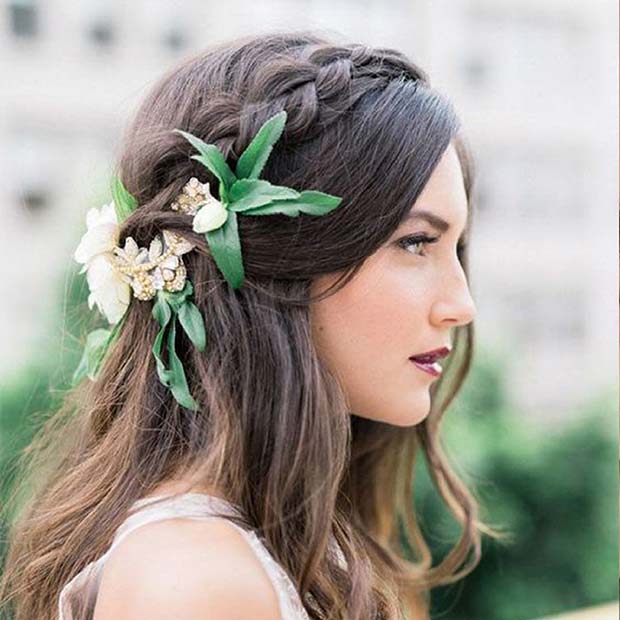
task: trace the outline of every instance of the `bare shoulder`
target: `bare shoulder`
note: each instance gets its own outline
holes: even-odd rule
[[[212,618],[227,620],[280,620],[279,604],[275,590],[262,565],[242,533],[224,519],[195,520],[186,518],[171,518],[142,526],[129,534],[110,554],[103,567],[94,616],[94,620],[135,620],[147,617],[152,620],[180,618],[188,620],[205,620]]]

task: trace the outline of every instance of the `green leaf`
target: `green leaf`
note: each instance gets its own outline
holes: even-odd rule
[[[92,379],[94,374],[94,370],[96,366],[96,360],[102,357],[105,352],[105,346],[109,339],[111,330],[103,329],[96,329],[88,334],[82,356],[72,378],[72,384],[75,385],[81,381],[86,376]]]
[[[182,327],[189,338],[199,351],[203,351],[206,346],[206,338],[205,327],[203,317],[196,305],[189,301],[187,301],[178,308],[178,317]]]
[[[82,356],[74,373],[72,379],[72,385],[77,385],[86,375],[91,380],[95,380],[104,357],[107,351],[117,336],[126,315],[123,315],[111,330],[102,328],[94,330],[88,334],[84,350]]]
[[[330,212],[338,206],[342,202],[342,198],[335,196],[312,190],[308,190],[301,192],[299,198],[288,200],[280,200],[267,205],[242,211],[244,215],[260,216],[280,213],[291,217],[295,217],[302,213],[313,215],[323,215]]]
[[[240,241],[237,222],[237,214],[231,211],[226,222],[219,228],[212,231],[208,231],[205,236],[216,263],[219,269],[234,290],[242,285],[244,278],[244,271],[243,267]]]
[[[137,200],[127,191],[119,177],[115,176],[112,182],[112,192],[117,219],[119,224],[123,222],[138,206]]]
[[[172,311],[165,298],[159,291],[155,302],[152,309],[152,316],[157,320],[160,325],[160,329],[155,339],[152,349],[153,354],[155,358],[157,371],[160,380],[163,385],[169,387],[171,380],[171,373],[167,370],[164,362],[162,358],[162,345],[166,329],[172,316]]]
[[[117,322],[111,330],[110,329],[106,340],[94,357],[93,363],[89,371],[88,375],[91,380],[95,380],[105,356],[110,347],[117,337],[125,316],[124,314],[120,321]],[[87,339],[87,347],[88,345],[88,337]]]
[[[172,316],[172,311],[163,291],[158,291],[155,302],[152,309],[152,315],[158,322],[162,328],[165,328]]]
[[[197,160],[210,170],[218,179],[221,184],[219,188],[220,199],[226,203],[228,200],[228,191],[236,180],[236,177],[228,165],[221,151],[214,145],[205,143],[204,141],[190,133],[177,129],[172,130],[180,134],[188,140],[196,149],[201,154],[191,156],[191,158]]]
[[[182,406],[195,411],[198,407],[197,403],[190,394],[185,372],[181,361],[176,352],[176,322],[173,321],[169,330],[167,343],[170,366],[169,376],[170,378],[170,389],[175,399]]]
[[[172,295],[163,291],[158,291],[157,298],[151,313],[161,326],[157,335],[152,349],[156,362],[158,375],[162,384],[170,389],[175,399],[183,406],[190,409],[197,410],[197,404],[190,394],[184,370],[181,361],[176,352],[176,321],[177,315],[175,311],[176,306],[170,306],[167,296]],[[167,330],[167,344],[169,365],[168,369],[162,357],[163,338]],[[181,293],[188,295],[192,289],[185,288]],[[184,304],[177,308],[183,308]]]
[[[229,196],[230,204],[227,206],[229,210],[239,212],[271,203],[272,201],[294,199],[299,197],[300,193],[291,188],[273,185],[266,180],[248,179],[242,179],[235,182],[231,189]]]
[[[173,312],[178,312],[179,308],[186,303],[193,292],[193,287],[190,280],[186,280],[183,290],[173,292],[163,291],[159,291],[159,293],[167,302]]]
[[[245,178],[250,179],[254,179],[258,178],[263,169],[272,150],[274,144],[280,137],[283,131],[286,121],[287,115],[286,111],[281,111],[272,117],[263,124],[250,143],[239,158],[236,168],[236,176],[240,179]]]

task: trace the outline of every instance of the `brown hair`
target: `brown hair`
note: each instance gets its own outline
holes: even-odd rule
[[[430,588],[457,581],[472,570],[480,558],[480,532],[499,535],[478,520],[478,502],[452,469],[441,447],[438,424],[464,380],[472,359],[473,325],[457,328],[453,354],[432,390],[432,410],[426,420],[408,429],[362,419],[347,410],[342,387],[318,360],[311,337],[308,305],[345,285],[399,225],[451,141],[457,146],[471,208],[472,166],[456,115],[449,101],[430,86],[428,75],[397,50],[333,42],[315,33],[304,31],[251,36],[214,46],[166,74],[147,97],[128,132],[117,173],[140,205],[122,225],[121,242],[130,234],[143,247],[163,227],[178,231],[199,246],[184,258],[207,329],[207,351],[200,353],[180,334],[177,348],[187,373],[191,393],[201,405],[197,413],[181,408],[158,380],[151,348],[158,329],[149,303],[132,301],[117,342],[103,363],[99,377],[67,394],[64,406],[45,424],[29,449],[21,489],[32,489],[11,534],[2,592],[14,604],[15,620],[54,618],[60,589],[74,574],[105,551],[131,504],[161,481],[176,475],[225,489],[297,584],[311,618],[393,619],[427,614]],[[299,190],[311,188],[343,197],[340,207],[326,216],[239,217],[246,281],[239,290],[232,290],[219,273],[203,236],[191,231],[191,217],[166,208],[191,176],[218,184],[202,165],[190,158],[192,147],[171,129],[182,128],[219,147],[232,167],[266,118],[286,109],[288,122],[260,177]],[[450,553],[435,567],[417,521],[413,501],[413,479],[417,454],[421,449],[440,495],[462,526],[462,535]],[[334,288],[313,299],[308,292],[315,275],[338,272],[342,274]],[[332,534],[341,547],[349,567],[344,572],[327,549]],[[414,557],[406,560],[399,535],[399,519]],[[467,273],[467,250],[459,254]]]

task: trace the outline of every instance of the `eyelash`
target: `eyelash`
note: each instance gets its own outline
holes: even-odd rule
[[[439,240],[439,237],[430,237],[426,235],[413,235],[400,239],[398,243],[402,247],[407,251],[409,246],[424,246],[429,245],[435,243]],[[424,256],[427,254],[423,253],[417,253],[418,256]]]
[[[423,247],[438,242],[441,237],[430,237],[424,234],[419,234],[406,237],[399,240],[398,242],[401,247],[407,251],[407,247],[417,245]],[[457,244],[457,256],[461,259],[466,248],[466,242],[461,240]],[[421,253],[413,253],[419,256],[423,256],[427,255],[423,252]]]

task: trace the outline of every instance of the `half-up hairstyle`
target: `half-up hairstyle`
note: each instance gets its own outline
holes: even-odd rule
[[[201,405],[196,413],[180,407],[157,377],[151,347],[158,329],[149,303],[132,300],[117,341],[107,354],[96,382],[86,381],[67,394],[64,406],[43,426],[24,459],[22,490],[32,490],[13,524],[3,584],[4,599],[13,603],[15,620],[53,619],[61,586],[105,551],[131,505],[164,479],[176,477],[225,489],[296,583],[310,618],[336,620],[427,618],[430,588],[459,580],[473,569],[480,558],[480,533],[497,534],[478,520],[478,503],[452,469],[440,446],[439,420],[465,380],[472,358],[473,324],[456,328],[453,353],[432,390],[432,413],[416,427],[401,428],[361,418],[348,411],[341,385],[319,360],[311,338],[309,305],[346,286],[368,257],[387,240],[410,209],[451,140],[456,143],[470,203],[474,171],[450,101],[430,87],[429,76],[398,50],[334,42],[313,32],[259,34],[214,46],[167,73],[146,97],[126,135],[117,175],[140,205],[122,224],[120,243],[130,234],[142,247],[161,229],[172,229],[198,245],[184,259],[206,327],[207,349],[200,353],[180,334],[177,346],[192,394]],[[219,147],[232,168],[261,125],[283,109],[288,121],[260,177],[300,191],[311,188],[344,198],[338,209],[323,217],[239,217],[239,228],[246,279],[241,289],[232,290],[218,270],[203,236],[192,231],[191,217],[167,208],[193,175],[217,188],[217,180],[190,156],[193,148],[172,129],[179,128]],[[430,475],[450,511],[462,526],[461,536],[450,553],[434,566],[415,514],[413,481],[417,453],[423,453]],[[311,298],[310,287],[315,276],[337,272],[342,275],[329,291]],[[330,551],[330,537],[337,539],[348,565],[345,571]],[[459,255],[467,274],[467,246]],[[414,556],[405,556],[403,535]]]

